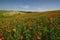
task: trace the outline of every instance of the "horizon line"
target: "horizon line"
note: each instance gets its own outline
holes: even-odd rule
[[[55,9],[57,10],[48,10],[36,11],[30,11],[26,10],[28,11],[22,10],[4,10],[5,11],[19,11],[30,12],[40,12],[51,11],[55,11],[60,10],[60,9]],[[4,9],[1,10],[0,8],[0,11],[4,11],[2,10]]]

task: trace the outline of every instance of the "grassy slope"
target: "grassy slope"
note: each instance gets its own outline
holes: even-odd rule
[[[52,11],[40,12],[34,12],[28,13],[24,15],[21,16],[23,17],[32,17],[43,16],[50,16],[48,17],[52,16],[56,16],[60,15],[60,10],[54,10],[56,11]]]
[[[38,16],[57,16],[60,15],[60,11],[48,11],[48,12],[32,12],[31,14],[29,13],[29,14],[27,13],[27,14],[22,14],[22,15],[18,14],[17,15],[15,14],[16,15],[10,16],[10,18],[9,18],[9,15],[8,18],[7,17],[5,18],[4,17],[1,17],[2,19],[0,19],[0,27],[2,29],[2,32],[1,33],[3,33],[4,36],[3,36],[0,38],[2,40],[2,37],[4,40],[20,40],[23,37],[24,39],[26,39],[26,40],[31,40],[31,38],[33,38],[33,40],[37,40],[37,37],[38,37],[38,39],[42,39],[42,40],[49,40],[50,39],[50,40],[55,40],[56,39],[56,40],[59,40],[58,36],[59,37],[59,34],[60,32],[59,31],[60,31],[60,29],[59,30],[55,30],[56,24],[55,24],[56,22],[54,21],[54,24],[52,19],[52,24],[50,25],[50,19],[49,20],[48,19],[46,20],[46,18],[45,17],[41,19],[41,18],[38,18],[38,20],[37,19],[31,19],[32,17],[38,17]],[[25,17],[31,17],[30,19],[25,19],[25,20],[19,19],[21,17],[21,18],[25,18]],[[60,21],[59,21],[60,17],[57,17],[57,19],[56,20],[58,21],[58,24],[60,24]],[[60,26],[57,26],[57,28],[60,28]],[[42,28],[42,31],[41,30],[40,28]],[[3,14],[6,13],[3,11],[4,13]],[[19,17],[18,19],[17,17]],[[39,29],[37,30],[37,28]],[[33,31],[31,31],[33,29]],[[51,35],[48,35],[51,34]],[[2,12],[1,13],[2,14]],[[41,20],[39,21],[39,20]],[[41,23],[43,23],[41,24]],[[30,24],[32,24],[30,25]],[[50,26],[52,26],[50,27]],[[28,29],[26,30],[26,29]],[[26,34],[28,34],[26,35]],[[42,34],[44,34],[42,35]],[[1,16],[1,15],[0,15]],[[10,19],[11,18],[11,19]],[[40,24],[40,25],[39,25]],[[46,24],[47,24],[47,25]],[[55,26],[54,26],[55,25]],[[4,28],[4,29],[3,29]],[[32,28],[32,29],[31,29]],[[20,31],[21,30],[21,31]],[[43,31],[43,32],[42,31]],[[23,33],[24,32],[24,33]],[[36,35],[37,34],[37,35]],[[36,36],[35,36],[36,35]],[[39,35],[39,36],[38,36]],[[56,37],[55,37],[56,36]],[[26,38],[27,37],[27,38]]]
[[[31,13],[27,12],[22,12],[27,14],[21,14],[23,15],[17,14],[12,15],[15,17],[19,16],[17,17],[23,17],[21,18],[28,17],[32,17],[43,16],[56,16],[60,15],[60,10],[54,10],[56,11],[52,11],[40,12],[29,12]],[[7,11],[9,15],[9,13],[10,13],[14,14],[10,11],[0,10],[0,16],[3,16],[1,15],[6,14]],[[17,11],[16,13],[18,13]],[[15,13],[15,12],[14,11],[14,13]],[[12,16],[11,15],[11,17],[12,17]]]

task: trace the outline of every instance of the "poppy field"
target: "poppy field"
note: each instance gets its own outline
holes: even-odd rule
[[[28,17],[24,18],[16,17],[0,17],[0,40],[60,40],[60,16],[50,16],[52,17],[48,16],[50,17],[46,16],[38,16],[36,17]]]

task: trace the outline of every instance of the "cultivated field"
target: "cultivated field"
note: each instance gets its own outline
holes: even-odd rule
[[[41,12],[21,12],[17,11],[19,12],[15,11],[1,11],[0,9],[0,40],[60,40],[60,10],[53,11]]]

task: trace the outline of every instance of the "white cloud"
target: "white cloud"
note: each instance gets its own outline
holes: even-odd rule
[[[26,9],[31,7],[28,5],[23,5],[19,7],[23,8],[27,8]]]

